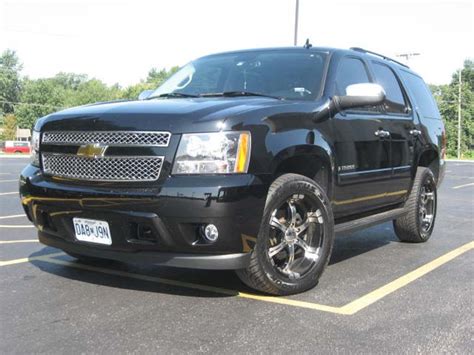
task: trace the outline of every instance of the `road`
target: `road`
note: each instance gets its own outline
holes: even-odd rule
[[[282,298],[258,295],[242,285],[232,272],[188,270],[123,264],[112,262],[85,264],[37,242],[35,230],[24,216],[17,192],[17,176],[28,160],[0,158],[0,353],[121,353],[125,352],[200,353],[325,353],[343,352],[366,353],[434,352],[467,353],[473,349],[474,239],[474,163],[448,162],[446,179],[439,192],[438,218],[432,238],[425,244],[405,244],[397,241],[390,223],[338,238],[330,264],[316,288],[302,294]]]

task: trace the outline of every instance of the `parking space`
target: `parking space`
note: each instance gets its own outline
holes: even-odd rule
[[[429,242],[424,244],[407,244],[398,242],[389,223],[337,238],[330,264],[316,288],[303,294],[287,297],[270,297],[257,294],[243,286],[232,272],[175,269],[108,262],[89,264],[81,263],[53,248],[45,247],[36,242],[35,230],[23,215],[17,193],[16,177],[27,160],[0,158],[0,267],[1,283],[0,294],[1,324],[0,353],[21,352],[140,352],[165,351],[173,353],[192,352],[378,352],[468,352],[472,347],[472,310],[473,270],[474,163],[449,162],[447,175],[439,194],[438,217],[434,234]]]

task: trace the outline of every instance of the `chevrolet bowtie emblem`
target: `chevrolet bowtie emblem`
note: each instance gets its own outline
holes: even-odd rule
[[[77,151],[77,155],[91,158],[95,158],[102,157],[104,156],[108,146],[104,145],[102,145],[99,143],[94,143],[96,144],[91,144],[81,145]]]

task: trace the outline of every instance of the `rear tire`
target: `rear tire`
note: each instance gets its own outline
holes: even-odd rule
[[[250,265],[245,269],[236,271],[239,278],[248,286],[259,291],[275,295],[289,295],[305,291],[316,286],[320,277],[329,261],[334,241],[334,222],[330,203],[323,189],[311,179],[300,175],[292,174],[285,174],[275,180],[269,190],[256,245],[252,251]]]
[[[415,243],[426,242],[430,237],[434,228],[437,208],[437,190],[435,177],[429,168],[422,167],[418,167],[410,196],[406,203],[405,208],[409,211],[406,215],[393,221],[394,229],[397,236],[401,241]]]

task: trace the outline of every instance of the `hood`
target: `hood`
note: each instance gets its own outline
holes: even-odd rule
[[[291,111],[290,107],[295,107],[294,102],[277,100],[269,98],[257,97],[245,97],[231,98],[217,97],[215,98],[195,98],[163,99],[139,101],[126,101],[103,103],[72,108],[49,115],[39,121],[34,129],[49,130],[139,130],[144,131],[163,130],[178,133],[216,131],[223,126],[224,121],[231,117],[235,118],[249,112],[258,112],[261,119],[265,117],[265,112],[280,112]]]

